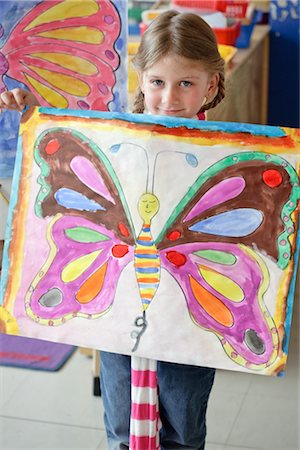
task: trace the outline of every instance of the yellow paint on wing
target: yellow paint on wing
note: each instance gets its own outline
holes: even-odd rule
[[[45,99],[49,104],[55,108],[67,108],[69,104],[67,99],[59,93],[55,91],[47,86],[41,83],[32,77],[24,73],[24,75],[30,84],[31,84],[41,97]]]
[[[231,279],[226,276],[204,266],[198,266],[200,273],[206,282],[217,292],[234,302],[241,302],[244,298],[244,293],[240,286]]]
[[[66,283],[73,281],[79,277],[86,270],[90,267],[90,266],[96,259],[102,251],[103,250],[98,250],[86,255],[84,255],[76,259],[71,262],[63,269],[62,274],[62,281]]]
[[[94,44],[98,45],[102,43],[104,39],[104,34],[99,30],[95,28],[91,27],[83,26],[75,27],[62,28],[45,32],[41,32],[36,34],[39,36],[55,39],[73,41],[85,43],[90,44]]]
[[[46,230],[46,237],[50,250],[46,261],[38,273],[35,277],[30,286],[25,297],[25,303],[26,309],[30,310],[30,299],[33,292],[36,287],[45,274],[49,269],[57,253],[57,247],[53,239],[52,232],[53,227],[58,220],[62,217],[62,213],[57,213],[51,221],[48,226]]]
[[[264,302],[264,298],[263,297],[269,286],[270,277],[268,268],[264,262],[259,256],[256,252],[242,244],[239,244],[239,247],[251,258],[255,260],[259,267],[262,273],[262,281],[259,287],[257,295],[259,306],[264,316],[265,322],[266,322],[271,333],[273,345],[273,352],[268,362],[267,361],[267,366],[272,365],[276,359],[278,355],[279,339],[278,330],[275,323]]]
[[[61,21],[78,17],[88,17],[92,15],[97,13],[99,9],[98,3],[94,0],[75,1],[73,0],[66,0],[48,9],[43,13],[33,20],[23,31],[27,31],[37,26],[53,22],[58,20]]]
[[[38,58],[42,60],[50,62],[55,64],[66,69],[71,70],[75,72],[80,74],[89,76],[97,74],[98,70],[96,66],[85,59],[74,55],[69,55],[65,53],[51,52],[39,52],[33,53],[30,56]]]
[[[82,81],[71,76],[56,72],[51,71],[46,69],[42,69],[31,65],[27,66],[33,71],[44,79],[49,83],[55,87],[69,94],[81,97],[87,96],[90,92],[90,88],[88,84]]]
[[[218,298],[208,291],[202,286],[198,282],[193,276],[189,275],[189,279],[191,288],[194,296],[197,301],[207,314],[220,324],[228,328],[233,326],[234,322],[234,318],[231,312],[223,302]]]
[[[33,292],[37,285],[49,269],[57,253],[57,248],[52,236],[52,229],[54,225],[62,216],[62,214],[58,213],[49,224],[46,234],[47,241],[50,247],[50,252],[47,260],[44,265],[34,279],[25,296],[25,307],[27,315],[37,323],[44,325],[50,325],[51,321],[51,326],[56,325],[54,326],[60,325],[73,318],[74,318],[74,312],[71,312],[57,319],[45,319],[40,317],[33,312],[30,305],[30,300]],[[81,287],[79,291],[81,295],[87,293],[92,299],[93,290],[98,289],[98,293],[102,288],[102,281],[101,281],[105,274],[107,264],[104,264],[101,268],[96,271]],[[77,317],[97,319],[106,313],[111,307],[110,305],[106,310],[91,316],[89,313],[76,313]],[[80,301],[86,301],[88,297],[81,297]],[[34,113],[32,117],[35,121]],[[95,278],[97,278],[97,282],[95,284]],[[37,107],[35,111],[39,111]]]

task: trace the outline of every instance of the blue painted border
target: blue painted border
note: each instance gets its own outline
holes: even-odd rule
[[[154,116],[146,114],[137,114],[110,112],[88,111],[65,109],[59,109],[40,107],[39,108],[40,113],[55,116],[61,116],[100,119],[113,119],[122,120],[139,124],[145,124],[162,125],[169,128],[180,127],[182,126],[191,129],[197,129],[201,130],[234,133],[239,133],[243,132],[258,136],[275,137],[285,137],[286,133],[282,128],[265,125],[259,125],[243,123],[227,122],[213,122],[165,116]]]
[[[22,136],[19,136],[13,177],[12,184],[9,206],[7,222],[5,234],[5,241],[3,253],[2,268],[0,283],[0,305],[4,304],[3,303],[8,277],[9,262],[8,251],[12,234],[11,232],[14,212],[14,210],[17,204],[19,191],[19,182],[21,174],[23,154],[22,151]]]

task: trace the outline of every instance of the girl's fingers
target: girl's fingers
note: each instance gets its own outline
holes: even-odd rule
[[[19,89],[15,89],[11,91],[6,91],[0,94],[0,109],[10,109],[20,111],[22,111],[25,105],[24,102],[24,91],[22,92],[23,91]]]
[[[21,111],[24,109],[25,105],[26,91],[24,91],[20,89],[15,89],[11,91],[14,97],[15,103],[16,103],[19,110]]]
[[[38,101],[34,95],[29,91],[17,88],[10,91],[5,91],[0,94],[0,113],[2,109],[8,109],[15,110],[21,112],[26,105],[31,106],[38,106],[40,105]]]

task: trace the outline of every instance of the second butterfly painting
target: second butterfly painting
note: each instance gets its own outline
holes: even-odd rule
[[[36,97],[40,105],[58,108],[70,108],[82,110],[125,111],[127,107],[127,2],[120,0],[86,0],[82,1],[66,0],[2,0],[0,22],[0,92],[20,87],[30,90]],[[0,138],[0,177],[7,178],[12,177],[20,116],[18,112],[5,111],[0,118],[1,133]]]
[[[135,115],[33,108],[23,115],[9,216],[10,229],[4,253],[1,293],[0,324],[4,332],[162,360],[271,375],[281,374],[284,370],[288,351],[297,263],[299,251],[297,244],[299,188],[299,153],[298,130],[242,124],[200,122],[192,120]]]

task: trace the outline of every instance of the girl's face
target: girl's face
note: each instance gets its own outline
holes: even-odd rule
[[[145,106],[150,113],[156,115],[164,115],[188,118],[195,118],[201,107],[207,97],[211,101],[217,89],[219,78],[218,74],[209,74],[204,68],[201,62],[176,55],[168,55],[157,62],[139,76],[141,88],[144,95]]]

